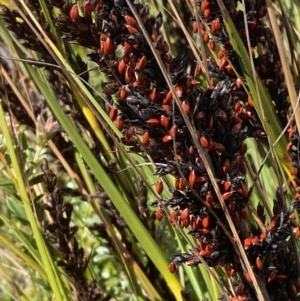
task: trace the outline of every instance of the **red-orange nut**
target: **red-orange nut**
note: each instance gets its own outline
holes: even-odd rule
[[[122,118],[121,116],[117,116],[117,117],[114,122],[119,131],[122,131],[124,127],[124,123]]]
[[[149,133],[147,131],[142,134],[141,142],[144,146],[148,146],[150,141]]]
[[[203,33],[202,37],[205,44],[206,42],[206,45],[209,41],[209,35],[206,31],[205,33]]]
[[[228,192],[227,192],[223,194],[222,195],[223,202],[224,200],[226,202],[227,201],[232,197],[233,193],[232,191]]]
[[[163,136],[162,140],[165,144],[166,143],[170,142],[173,138],[169,135],[164,135],[166,136]]]
[[[85,15],[89,15],[95,8],[95,5],[93,4],[92,3],[90,0],[88,0],[84,2],[83,7],[83,11]]]
[[[153,126],[159,126],[160,125],[160,121],[158,119],[154,118],[149,118],[151,119],[147,120],[148,125]]]
[[[101,48],[101,52],[105,54],[106,54],[110,53],[114,51],[114,44],[113,40],[109,37],[107,38],[105,39],[107,40],[100,42],[102,43]]]
[[[183,101],[182,104],[182,108],[185,113],[188,114],[190,113],[190,106],[188,101]]]
[[[202,9],[200,10],[204,10],[208,8],[209,8],[210,4],[209,1],[205,0],[206,1],[201,2],[200,8]]]
[[[134,27],[130,25],[126,25],[126,27],[129,33],[133,35],[137,34],[138,32],[137,28]]]
[[[125,15],[124,17],[127,24],[128,25],[132,26],[136,28],[137,28],[137,21],[132,17],[128,15]]]
[[[181,211],[181,215],[180,216],[181,220],[183,220],[183,221],[187,219],[189,216],[189,210],[190,209],[186,208],[185,209]]]
[[[173,125],[170,130],[169,133],[170,136],[174,139],[178,133],[178,129],[176,125]]]
[[[209,139],[204,135],[201,135],[200,138],[200,145],[204,148],[208,149],[210,145]]]
[[[210,218],[208,217],[204,217],[202,220],[202,225],[204,229],[208,229],[210,225]]]
[[[118,72],[121,74],[125,74],[125,73],[127,66],[123,59],[119,62],[118,67]]]
[[[255,264],[258,269],[261,270],[263,269],[263,263],[259,255],[256,259]]]
[[[147,63],[147,59],[145,55],[143,56],[142,56],[140,60],[138,62],[138,69],[141,70],[142,70],[146,67]]]
[[[162,126],[166,128],[168,128],[170,124],[170,118],[166,117],[165,115],[161,115],[160,121]]]
[[[110,119],[113,121],[117,118],[117,116],[118,112],[116,107],[111,107],[109,114]]]
[[[149,97],[151,101],[156,101],[159,97],[159,93],[157,89],[155,87],[151,92]]]
[[[203,12],[204,17],[207,18],[209,17],[211,12],[210,8],[206,8]]]
[[[186,180],[183,178],[179,178],[178,181],[178,189],[183,191],[184,189],[185,191],[186,185]]]
[[[163,184],[163,183],[160,179],[158,182],[157,180],[156,187],[156,192],[160,195],[163,191],[163,187],[164,189]]]
[[[192,188],[195,184],[197,176],[196,175],[195,170],[191,170],[189,176],[189,182]]]
[[[125,54],[129,55],[132,51],[132,45],[126,41],[125,41],[123,46],[124,54]]]
[[[161,221],[163,218],[163,213],[161,208],[158,208],[155,213],[155,216],[158,221]]]
[[[214,40],[210,40],[209,43],[209,48],[213,51],[215,51],[216,45],[215,41]]]
[[[175,273],[176,271],[176,264],[173,262],[172,261],[169,265],[169,270],[171,273]]]
[[[126,86],[124,85],[123,85],[120,90],[120,98],[123,100],[125,100],[128,94],[126,90]]]
[[[75,21],[79,16],[79,12],[78,5],[76,4],[74,4],[71,9],[70,12],[70,18],[73,20],[71,21]]]

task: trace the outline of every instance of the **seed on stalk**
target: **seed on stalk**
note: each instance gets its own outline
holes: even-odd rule
[[[213,20],[211,24],[211,32],[213,33],[221,30],[221,23],[219,18],[218,18],[214,20]]]
[[[180,85],[176,85],[174,88],[176,94],[179,98],[182,97],[183,93],[183,87]]]
[[[237,88],[239,89],[242,85],[242,80],[239,78],[237,78],[235,83]]]
[[[226,158],[222,167],[222,169],[225,174],[229,173],[230,169],[230,161],[227,159]]]
[[[154,118],[149,118],[151,119],[147,120],[147,123],[151,126],[159,126],[160,125],[160,121],[158,119]]]
[[[169,223],[173,226],[175,226],[175,222],[179,221],[178,220],[178,217],[176,211],[173,210],[168,217],[168,219]]]
[[[75,21],[79,16],[79,12],[78,5],[76,4],[74,4],[71,9],[70,12],[70,18],[73,20],[71,21]]]
[[[193,32],[196,33],[198,32],[198,24],[199,23],[195,22],[193,24]]]
[[[101,51],[103,54],[107,54],[113,52],[114,50],[114,44],[113,40],[109,37],[107,37],[106,40],[101,42]]]
[[[204,135],[201,135],[200,138],[200,145],[204,148],[208,149],[210,145],[209,139]]]
[[[118,72],[121,74],[125,74],[125,73],[127,66],[123,59],[119,62],[118,67]]]
[[[180,216],[181,220],[183,220],[183,221],[187,219],[189,216],[189,210],[190,209],[186,208],[185,209],[181,211],[181,215]]]
[[[162,126],[166,128],[168,128],[170,124],[170,119],[164,115],[161,115],[160,121]]]
[[[169,135],[164,135],[166,136],[163,136],[162,140],[165,144],[166,143],[170,142],[173,138]]]
[[[248,188],[246,184],[242,182],[241,182],[240,186],[241,184],[241,186],[239,190],[239,191],[243,197],[247,197],[248,193]]]
[[[211,12],[210,8],[206,8],[203,12],[204,17],[207,18],[209,17]]]
[[[125,41],[123,46],[124,54],[125,54],[129,55],[132,51],[132,45],[126,41]]]
[[[150,36],[150,37],[153,43],[154,42],[157,40],[158,36],[159,35],[157,30],[153,28],[152,32]]]
[[[173,125],[170,130],[169,133],[170,136],[174,139],[178,133],[178,129],[176,125]]]
[[[201,3],[200,8],[202,9],[200,10],[204,10],[208,8],[209,8],[210,4],[208,0],[207,2],[206,0],[202,2]]]
[[[125,138],[127,141],[131,139],[133,136],[135,132],[135,128],[134,127],[130,127],[125,133]]]
[[[122,131],[124,127],[124,123],[122,118],[121,116],[117,116],[116,120],[114,122],[119,131]]]
[[[145,55],[143,56],[142,57],[138,62],[138,69],[141,70],[142,70],[146,67],[147,63],[147,59]]]
[[[171,273],[175,273],[176,271],[176,264],[173,262],[172,261],[169,265],[169,270]]]
[[[82,9],[84,13],[86,16],[91,14],[91,12],[95,9],[96,5],[91,2],[93,1],[88,0],[84,2],[83,7]]]
[[[158,99],[160,94],[159,93],[157,89],[158,88],[154,88],[151,92],[149,97],[152,102],[153,100],[153,102],[157,100]]]
[[[269,274],[267,278],[267,282],[269,283],[275,279],[277,272],[276,268],[275,270],[274,268]]]
[[[122,100],[126,100],[128,94],[126,88],[126,87],[127,86],[123,85],[120,90],[120,97]]]
[[[129,34],[134,35],[136,35],[138,32],[137,28],[136,28],[132,26],[127,24],[128,25],[125,25],[129,33]]]
[[[247,102],[249,106],[254,107],[254,103],[252,98],[249,96],[248,97]]]
[[[116,107],[111,107],[109,114],[109,118],[113,121],[117,118],[118,111]]]
[[[250,283],[252,283],[252,278],[249,272],[248,271],[245,275],[246,280]]]
[[[214,40],[210,40],[209,42],[209,46],[212,51],[215,51],[216,45],[215,41]]]
[[[239,152],[240,156],[244,156],[246,154],[247,150],[247,144],[246,143],[242,143],[242,145],[240,147]]]
[[[225,181],[223,187],[224,185],[224,190],[227,191],[229,191],[231,187],[231,185],[232,185],[230,181]]]
[[[260,239],[256,236],[252,236],[254,237],[251,237],[251,244],[254,246],[258,244],[259,240]]]
[[[156,184],[156,192],[160,195],[163,191],[164,185],[163,187],[163,183],[160,179]]]
[[[86,0],[88,1],[85,1],[83,7],[83,11],[85,15],[88,15],[94,10],[95,6],[90,0]]]
[[[219,70],[223,70],[226,66],[228,63],[227,59],[225,58],[223,58],[219,64],[218,67],[219,65]]]
[[[142,136],[141,142],[144,146],[148,146],[150,141],[150,139],[148,131],[147,131],[143,133]]]
[[[228,205],[228,208],[229,212],[234,212],[236,208],[236,202],[234,201],[230,201]]]
[[[137,21],[132,17],[128,15],[125,15],[124,17],[127,24],[128,25],[132,26],[136,28],[137,28]]]
[[[223,194],[222,195],[223,202],[224,200],[225,202],[229,200],[233,195],[233,192],[231,191],[230,192],[226,192]]]
[[[205,199],[206,206],[207,204],[210,208],[212,206],[213,202],[213,197],[211,192],[209,190],[206,194]]]
[[[220,49],[217,55],[219,59],[222,59],[224,56],[224,50],[222,49]]]
[[[202,70],[200,65],[198,63],[195,70],[195,75],[198,76],[202,74]]]
[[[206,31],[204,34],[203,32],[202,39],[203,37],[203,42],[207,44],[209,41],[209,35]]]
[[[242,128],[242,123],[240,122],[238,123],[237,123],[232,127],[231,132],[232,135],[236,135],[240,133]]]
[[[259,255],[256,259],[255,264],[258,269],[261,270],[263,269],[263,263]]]
[[[159,222],[160,221],[163,219],[163,213],[161,208],[158,208],[155,213],[156,218]]]
[[[168,112],[169,111],[171,110],[171,106],[169,105],[162,105],[163,109]]]
[[[188,101],[183,101],[182,104],[182,108],[185,113],[188,114],[190,113],[190,106]]]
[[[180,179],[176,179],[176,188],[182,191],[185,190],[186,186],[186,180],[183,178],[178,178]]]
[[[127,83],[130,83],[134,81],[135,80],[135,76],[134,73],[128,65],[125,72],[125,79]]]
[[[225,111],[219,108],[218,108],[216,112],[216,116],[218,116],[222,121],[227,122],[227,115]]]
[[[195,184],[197,176],[196,175],[195,170],[191,170],[189,174],[189,183],[191,186],[192,188]]]
[[[171,101],[173,97],[172,91],[170,89],[166,95],[165,99],[163,100],[163,104],[170,104]]]
[[[208,217],[204,217],[202,220],[202,224],[203,228],[208,229],[210,225],[210,218]]]

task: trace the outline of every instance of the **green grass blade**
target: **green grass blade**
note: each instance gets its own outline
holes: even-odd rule
[[[67,294],[65,289],[62,284],[60,277],[58,277],[58,273],[50,258],[50,256],[43,237],[33,211],[31,202],[27,192],[25,181],[17,156],[6,121],[5,115],[1,103],[0,108],[0,123],[2,131],[6,141],[6,146],[11,159],[13,168],[16,175],[17,182],[18,186],[18,190],[19,194],[24,206],[28,220],[31,226],[44,267],[47,274],[49,278],[49,282],[57,301],[67,300]]]
[[[19,257],[33,270],[37,272],[42,276],[44,280],[48,281],[48,279],[47,275],[41,265],[40,265],[28,255],[13,243],[12,240],[7,237],[4,233],[0,233],[0,241],[11,249],[15,255],[16,254]],[[3,213],[0,212],[0,217],[2,220]],[[29,245],[31,244],[26,244]]]

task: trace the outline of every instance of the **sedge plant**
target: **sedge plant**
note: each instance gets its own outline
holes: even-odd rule
[[[1,81],[0,132],[1,196],[0,217],[2,224],[0,235],[2,258],[1,299],[14,298],[46,300],[53,296],[57,300],[261,300],[299,300],[300,283],[299,246],[299,125],[299,30],[297,1],[244,0],[154,1],[148,3],[126,0],[89,0],[76,2],[49,0],[21,0],[1,5],[0,16],[1,47],[0,52]]]

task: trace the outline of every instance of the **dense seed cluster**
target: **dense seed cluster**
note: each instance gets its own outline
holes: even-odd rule
[[[106,88],[108,99],[118,89],[118,103],[109,109],[109,115],[119,130],[124,132],[123,142],[138,152],[144,149],[152,156],[157,166],[156,174],[160,176],[171,174],[175,179],[171,198],[153,203],[156,219],[161,220],[165,216],[162,206],[170,207],[169,222],[173,225],[177,222],[180,227],[189,229],[197,244],[197,251],[174,255],[169,270],[174,273],[177,264],[186,263],[193,267],[200,263],[197,252],[203,257],[209,266],[222,266],[230,278],[240,274],[240,280],[235,282],[236,295],[231,300],[256,300],[249,276],[244,274],[237,255],[219,223],[227,224],[224,214],[195,145],[171,92],[136,19],[124,1],[86,1],[83,6],[84,16],[79,16],[78,5],[68,6],[69,14],[61,15],[57,22],[58,27],[65,32],[64,37],[69,40],[75,40],[81,45],[99,49],[96,54],[89,55],[113,81]],[[244,177],[246,170],[244,159],[247,149],[244,140],[249,137],[265,140],[265,134],[254,107],[252,99],[243,88],[243,79],[236,76],[235,70],[241,75],[241,69],[228,37],[217,1],[198,1],[201,22],[197,23],[194,18],[193,32],[200,30],[204,42],[218,54],[219,61],[208,58],[206,62],[210,81],[208,87],[202,87],[196,78],[202,74],[200,66],[196,64],[190,51],[185,49],[176,58],[170,54],[168,45],[160,31],[163,20],[161,13],[154,17],[150,16],[148,7],[135,0],[133,5],[169,75],[182,109],[197,132],[200,144],[209,156],[220,191],[235,224],[239,228],[247,216],[248,189]],[[291,267],[295,265],[295,255],[289,238],[293,210],[299,206],[296,198],[289,210],[277,209],[271,222],[262,233],[241,234],[245,250],[257,276],[264,283],[271,300],[296,300],[300,288],[297,269]],[[271,31],[262,20],[267,11],[265,1],[257,1],[251,11],[251,1],[246,1],[247,23],[256,71],[264,82],[273,101],[279,118],[284,126],[287,122],[287,94],[283,80],[277,48]],[[237,1],[224,1],[242,39],[246,43],[245,25],[242,12],[236,9]],[[162,181],[157,181],[156,188],[158,194],[162,193],[163,187]],[[91,13],[95,13],[95,23],[91,22]],[[257,52],[257,46],[265,51]],[[117,56],[117,50],[121,50],[121,56]],[[139,141],[136,134],[140,135]]]
[[[170,174],[174,176],[174,187],[171,198],[153,202],[156,219],[161,220],[166,217],[162,206],[170,208],[169,222],[182,228],[188,228],[190,235],[195,238],[197,249],[187,253],[173,255],[169,269],[174,273],[177,265],[183,263],[193,266],[199,265],[198,252],[211,267],[220,265],[233,280],[235,293],[231,300],[257,300],[249,274],[244,272],[238,257],[229,239],[220,225],[220,221],[227,225],[226,219],[196,146],[156,60],[137,21],[124,0],[87,0],[80,6],[66,2],[62,4],[56,3],[62,11],[55,23],[65,39],[94,50],[89,56],[111,80],[103,89],[111,103],[113,95],[117,95],[117,103],[109,106],[108,113],[118,129],[124,133],[123,142],[136,152],[147,151],[157,165],[156,175],[163,176]],[[251,137],[265,141],[266,135],[255,110],[251,96],[247,94],[243,86],[242,70],[231,44],[216,0],[197,1],[198,12],[201,18],[200,24],[194,17],[192,29],[194,33],[201,32],[203,40],[218,57],[217,62],[211,58],[206,59],[209,81],[208,86],[202,86],[198,80],[203,71],[196,63],[191,50],[185,49],[174,58],[160,30],[163,22],[162,15],[151,16],[147,6],[136,0],[132,3],[169,75],[183,111],[188,117],[198,136],[198,141],[209,157],[220,192],[234,223],[240,231],[245,250],[259,282],[269,294],[270,300],[299,300],[300,283],[290,229],[294,227],[296,234],[300,232],[293,220],[293,211],[299,208],[299,194],[296,192],[291,208],[285,209],[279,194],[273,218],[262,232],[252,230],[251,235],[241,230],[247,216],[248,188],[244,178],[246,171],[244,159],[247,149],[244,139]],[[248,24],[244,24],[243,12],[237,9],[238,1],[223,1],[245,45],[247,44],[245,26],[248,28],[256,71],[265,84],[273,102],[279,119],[284,126],[287,122],[287,94],[276,44],[271,31],[264,23],[263,18],[267,12],[265,0],[245,1]],[[291,141],[287,148],[296,178],[294,188],[298,188],[299,166],[299,137],[293,123],[288,131]],[[160,195],[164,188],[161,180],[156,183],[156,190]],[[235,70],[242,76],[237,78]]]
[[[72,282],[76,295],[76,299],[84,301],[87,300],[109,300],[110,296],[105,296],[95,281],[89,282],[85,276],[85,272],[88,264],[88,260],[84,253],[84,249],[79,245],[75,235],[78,229],[75,225],[71,226],[71,216],[73,211],[73,207],[71,203],[65,203],[63,200],[63,190],[56,187],[57,177],[49,168],[47,163],[41,166],[43,173],[43,178],[47,189],[49,193],[49,202],[43,204],[44,209],[48,212],[51,218],[51,222],[45,223],[44,227],[45,235],[48,241],[60,255],[60,260],[58,260],[58,265],[62,267],[65,272]]]

